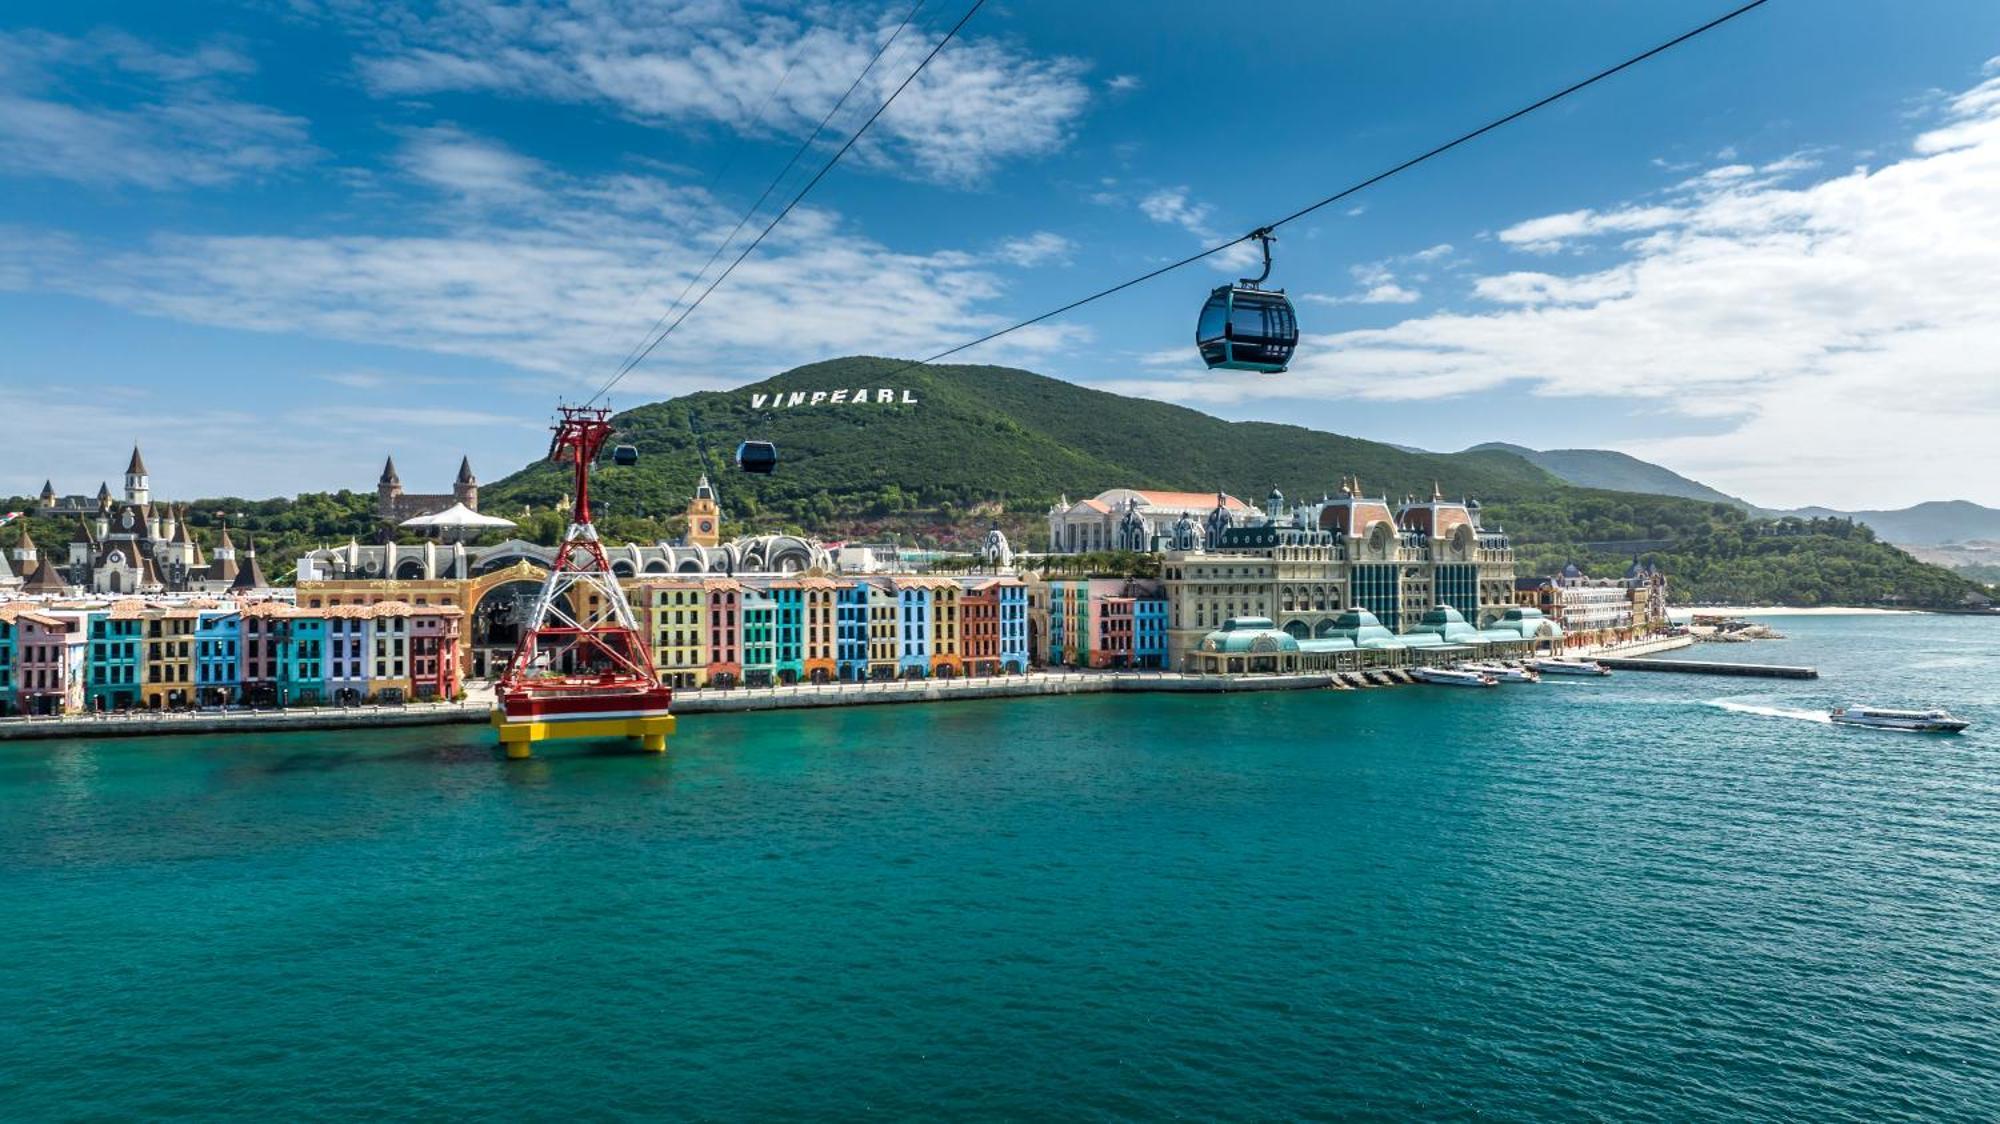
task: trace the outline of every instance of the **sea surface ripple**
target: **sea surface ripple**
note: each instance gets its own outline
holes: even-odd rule
[[[1422,689],[1197,698],[1114,696],[687,718],[664,760],[605,746],[557,746],[527,764],[499,761],[482,729],[0,745],[0,1103],[8,1120],[153,1117],[671,1117],[1352,1118],[1547,1120],[1996,1120],[2000,1105],[2000,621],[1910,616],[1785,619],[1789,640],[1692,654],[1820,666],[1826,677],[1804,683],[1628,673],[1606,681],[1476,692]],[[1979,724],[1950,739],[1847,730],[1817,720],[1829,704],[1944,704]]]

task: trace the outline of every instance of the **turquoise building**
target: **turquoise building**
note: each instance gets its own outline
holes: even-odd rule
[[[89,709],[96,711],[114,711],[140,706],[140,681],[142,661],[141,621],[134,619],[114,619],[108,611],[96,611],[88,615],[88,655],[90,669],[86,682],[86,702]]]
[[[800,682],[804,677],[804,590],[798,587],[778,586],[769,591],[774,610],[773,627],[774,668],[777,681],[788,684]]]
[[[276,622],[281,627],[289,626],[289,635],[281,635],[279,694],[280,704],[322,702],[328,697],[324,653],[326,641],[326,620],[320,617],[300,615]]]
[[[744,686],[759,687],[772,685],[776,675],[776,604],[772,598],[754,589],[744,589],[741,605],[742,635],[742,671]]]

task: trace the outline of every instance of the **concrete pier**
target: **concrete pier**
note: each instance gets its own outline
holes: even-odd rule
[[[1819,674],[1815,668],[1803,666],[1769,665],[1709,661],[1603,657],[1598,657],[1597,662],[1609,669],[1690,674],[1793,679],[1817,679]]]

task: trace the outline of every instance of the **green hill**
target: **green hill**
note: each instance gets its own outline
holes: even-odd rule
[[[1222,489],[1256,503],[1274,486],[1294,497],[1318,496],[1354,474],[1368,491],[1395,497],[1441,487],[1447,495],[1481,498],[1490,524],[1507,528],[1520,548],[1523,573],[1549,572],[1572,560],[1594,573],[1619,573],[1636,552],[1669,568],[1679,600],[1956,606],[1975,586],[1956,574],[1921,563],[1845,520],[1757,520],[1733,497],[1698,498],[1574,485],[1508,446],[1483,446],[1455,454],[1435,454],[1288,425],[1225,421],[1190,409],[1102,392],[1017,369],[986,366],[903,367],[896,359],[850,358],[809,365],[735,390],[694,394],[619,413],[617,440],[639,446],[638,466],[600,468],[594,488],[611,507],[605,531],[614,538],[678,534],[678,514],[698,473],[706,469],[719,489],[731,532],[790,528],[836,538],[896,534],[928,544],[966,548],[994,521],[1031,550],[1043,541],[1042,512],[1059,494],[1079,498],[1118,485],[1202,492]],[[555,533],[551,506],[568,487],[557,467],[538,463],[483,490],[484,505],[496,512],[530,504],[539,511],[522,529],[541,538]],[[744,476],[729,467],[734,446],[744,438],[771,440],[781,449],[781,467],[770,477]],[[868,392],[866,403],[831,401],[840,390]],[[1660,483],[1643,473],[1617,479],[1635,486]]]
[[[1613,450],[1581,449],[1537,450],[1501,442],[1493,442],[1474,446],[1471,451],[1501,451],[1515,454],[1567,482],[1581,487],[1672,496],[1714,503],[1725,503],[1753,511],[1753,505],[1656,464]]]
[[[1256,502],[1274,486],[1293,496],[1316,495],[1336,487],[1343,475],[1358,474],[1366,488],[1398,496],[1442,486],[1446,493],[1491,499],[1538,494],[1558,484],[1554,477],[1507,453],[1428,454],[1282,424],[1225,421],[1182,407],[1106,393],[1018,369],[983,366],[925,366],[886,377],[901,361],[850,357],[806,366],[736,390],[695,394],[619,413],[617,440],[637,444],[643,457],[637,467],[601,469],[594,485],[615,513],[657,515],[678,511],[705,463],[731,516],[800,523],[823,531],[848,533],[853,519],[998,504],[1019,513],[1040,513],[1057,495],[1086,496],[1116,485],[1202,491],[1221,489]],[[546,506],[563,494],[566,479],[554,465],[533,466],[482,490],[494,504]],[[745,437],[773,441],[782,453],[779,471],[766,478],[727,471],[735,445]],[[867,389],[869,402],[756,408],[753,396]],[[875,401],[881,389],[892,390],[893,405]]]

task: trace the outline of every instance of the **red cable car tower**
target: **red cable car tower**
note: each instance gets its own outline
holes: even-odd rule
[[[659,682],[643,635],[601,545],[592,520],[589,492],[590,467],[612,431],[608,408],[560,407],[548,456],[551,461],[574,466],[573,517],[508,668],[497,685],[492,721],[509,758],[528,758],[535,742],[552,738],[626,736],[640,739],[646,751],[662,752],[676,723],[669,710],[673,691]]]

